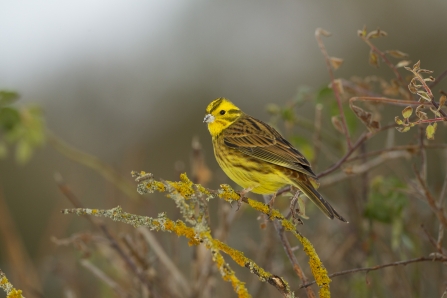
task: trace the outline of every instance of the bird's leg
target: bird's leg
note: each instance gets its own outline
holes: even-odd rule
[[[270,200],[268,204],[269,208],[272,209],[273,207],[273,205],[277,195],[277,192],[276,192],[272,194],[272,198]]]
[[[291,190],[295,190],[295,192],[292,198],[290,205],[290,213],[293,219],[293,220],[297,220],[300,224],[303,224],[302,220],[297,216],[300,214],[301,214],[300,209],[296,209],[296,205],[298,201],[299,195],[300,197],[301,191],[298,189],[291,188],[293,189]]]
[[[240,197],[238,201],[237,202],[237,210],[236,210],[237,212],[240,208],[242,204],[242,200],[245,196],[248,193],[254,188],[256,187],[253,186],[251,187],[249,187],[238,192],[238,193]]]

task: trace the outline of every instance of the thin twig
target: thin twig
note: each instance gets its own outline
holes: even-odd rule
[[[366,157],[367,158],[382,154],[384,153],[398,151],[406,151],[411,154],[415,154],[419,152],[419,145],[403,145],[399,146],[396,146],[379,150],[373,151],[348,158],[345,163],[351,162],[357,160],[362,160]],[[447,144],[426,144],[425,147],[427,149],[442,149],[447,148]]]
[[[304,284],[308,282],[308,280],[301,268],[293,252],[290,244],[288,240],[285,235],[284,230],[280,224],[275,220],[274,219],[273,224],[276,230],[282,245],[292,265],[293,269]],[[316,298],[315,294],[311,288],[306,288],[307,297],[310,298]],[[270,196],[264,195],[263,197],[266,204],[270,203]]]
[[[350,104],[355,101],[366,101],[380,103],[384,103],[391,104],[399,106],[405,106],[412,105],[417,106],[421,105],[428,106],[433,105],[429,102],[421,102],[410,100],[393,99],[385,97],[378,97],[354,96],[349,99]]]
[[[356,142],[340,160],[326,170],[322,172],[317,175],[317,178],[321,178],[331,173],[339,168],[356,150],[359,146],[369,138],[370,134],[368,133],[364,133]]]
[[[360,174],[368,173],[372,169],[392,159],[403,158],[409,159],[412,156],[406,151],[396,151],[392,152],[385,153],[373,159],[351,166],[347,167],[344,172],[342,172],[332,175],[331,176],[321,180],[321,186],[327,186],[340,181],[349,177]]]
[[[331,87],[333,91],[336,98],[339,111],[341,120],[342,129],[345,136],[348,148],[351,149],[352,146],[348,128],[347,127],[343,106],[339,90],[335,83],[335,79],[330,61],[330,58],[327,52],[323,42],[321,38],[322,34],[328,36],[328,34],[324,29],[318,28],[315,33],[315,36],[320,49],[325,59],[326,64],[329,74],[331,82]]]
[[[321,140],[322,115],[322,113],[323,105],[319,104],[318,103],[315,107],[315,128],[314,133],[312,138],[314,146],[314,155],[311,163],[314,169],[318,168],[317,167],[317,162],[318,158],[321,148],[322,143]]]
[[[439,104],[434,101],[434,96],[430,88],[423,77],[420,73],[420,72],[415,70],[414,68],[412,69],[407,68],[408,70],[412,72],[414,76],[420,83],[426,92],[430,99],[429,103],[437,110],[438,110],[441,115],[443,116],[445,121],[447,121],[447,114],[440,108]]]
[[[429,241],[438,251],[441,255],[444,255],[444,252],[442,248],[437,245],[436,241],[429,233],[426,229],[424,225],[422,224],[421,223],[421,227],[423,231],[427,237]]]
[[[436,202],[425,182],[414,166],[413,170],[419,183],[423,190],[425,195],[425,198],[431,208],[438,218],[438,219],[443,225],[447,227],[447,219],[443,210],[443,209],[436,205]]]
[[[105,235],[108,240],[110,245],[117,253],[123,260],[130,269],[137,277],[140,281],[149,291],[155,297],[159,297],[158,293],[154,289],[152,284],[131,259],[124,251],[121,247],[118,242],[110,232],[106,226],[102,221],[98,220],[93,220],[88,216],[88,220],[95,226]],[[55,174],[55,180],[60,190],[71,203],[77,208],[84,208],[82,204],[68,186],[63,180],[60,174]]]
[[[434,80],[432,83],[428,85],[430,89],[431,88],[434,88],[437,84],[441,82],[443,78],[447,76],[447,70],[446,70]]]
[[[399,72],[396,67],[388,58],[385,53],[378,49],[370,40],[365,37],[367,36],[360,35],[360,36],[365,43],[371,48],[371,50],[378,54],[382,59],[384,63],[388,65],[388,66],[394,73],[396,77],[400,83],[402,87],[406,89],[408,93],[408,97],[411,98],[412,95],[410,91],[406,88],[408,83],[405,81]]]
[[[160,261],[171,275],[174,282],[172,285],[177,285],[181,288],[178,291],[188,297],[191,293],[191,289],[188,282],[181,272],[177,267],[172,261],[170,257],[168,256],[163,248],[149,230],[145,227],[140,227],[136,229],[144,238],[149,245],[150,245],[154,252],[158,257]]]
[[[111,288],[121,297],[130,297],[130,294],[125,291],[124,289],[105,273],[86,259],[81,259],[83,260],[80,260],[81,265],[88,270],[99,279],[101,280],[105,283]]]
[[[363,268],[359,268],[342,271],[338,272],[328,275],[330,278],[343,275],[360,272],[364,272],[368,273],[368,272],[377,270],[382,269],[387,267],[391,267],[395,266],[404,265],[404,266],[412,263],[428,261],[437,262],[447,262],[447,257],[436,255],[432,257],[424,257],[416,258],[408,260],[400,261],[392,263]],[[302,288],[306,288],[316,283],[314,281],[303,284],[299,287]]]
[[[419,149],[421,160],[421,176],[424,181],[426,181],[427,177],[427,157],[425,147],[425,131],[424,127],[420,126],[419,129]]]

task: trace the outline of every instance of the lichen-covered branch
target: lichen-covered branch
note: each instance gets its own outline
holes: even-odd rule
[[[23,294],[22,296],[22,291],[15,288],[14,287],[9,281],[6,276],[0,268],[0,288],[2,288],[7,295],[6,298],[24,298]]]
[[[293,297],[293,293],[291,293],[288,285],[283,279],[265,271],[252,260],[244,256],[243,253],[230,247],[224,243],[213,238],[207,229],[203,230],[199,227],[188,227],[182,220],[173,221],[166,217],[164,213],[159,214],[157,218],[145,217],[124,212],[120,206],[108,210],[90,209],[85,208],[67,209],[62,210],[62,214],[90,215],[110,218],[115,221],[119,221],[137,227],[143,226],[156,231],[165,231],[172,232],[179,236],[183,236],[189,239],[189,245],[197,245],[204,243],[211,252],[214,260],[224,280],[231,282],[233,287],[240,297],[250,297],[247,290],[242,282],[235,276],[234,272],[224,260],[220,252],[221,251],[230,256],[239,265],[248,268],[264,282],[268,282],[274,286],[288,297]]]
[[[215,191],[206,189],[199,185],[192,183],[185,174],[181,174],[179,182],[173,182],[167,181],[161,182],[154,179],[152,174],[142,172],[140,173],[132,172],[132,174],[140,184],[138,186],[139,193],[148,193],[156,191],[163,192],[167,190],[171,192],[167,195],[174,199],[181,210],[182,214],[188,218],[190,223],[194,224],[195,220],[191,213],[193,209],[188,204],[195,195],[206,196],[207,200],[217,197],[231,203],[240,200],[248,205],[252,208],[268,216],[269,220],[277,220],[286,231],[290,232],[302,243],[304,251],[309,258],[310,267],[320,289],[320,297],[330,297],[329,286],[330,280],[327,276],[327,272],[316,252],[309,240],[303,236],[297,231],[294,223],[286,218],[277,210],[272,208],[267,204],[248,198],[242,197],[228,185],[223,184],[219,190]],[[248,266],[240,262],[236,261],[232,254],[229,255],[241,266]],[[188,198],[184,201],[180,198]]]

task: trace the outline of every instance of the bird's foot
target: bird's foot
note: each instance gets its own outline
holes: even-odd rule
[[[236,211],[238,211],[240,208],[241,207],[243,198],[246,198],[246,194],[247,194],[255,187],[251,187],[244,189],[238,192],[239,196],[239,199],[237,201],[237,207]]]
[[[269,202],[268,203],[269,208],[272,209],[273,207],[273,205],[275,201],[277,195],[276,191],[272,196]]]
[[[299,198],[300,193],[301,195],[301,191],[299,190],[297,190],[292,198],[291,202],[290,203],[290,212],[288,217],[291,217],[294,222],[299,222],[297,223],[301,225],[304,223],[303,222],[300,217],[301,216],[305,216],[304,212],[300,210],[300,206],[298,204],[298,209],[297,207],[296,209]]]

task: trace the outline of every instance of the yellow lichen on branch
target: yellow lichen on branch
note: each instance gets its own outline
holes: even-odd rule
[[[327,270],[322,263],[313,246],[309,240],[303,236],[296,232],[292,232],[299,240],[303,246],[303,250],[309,258],[309,263],[311,270],[316,282],[320,289],[319,294],[319,298],[330,298],[330,293],[329,284],[331,280],[328,276]]]
[[[0,288],[2,288],[5,292],[7,294],[6,298],[24,298],[23,294],[22,296],[22,291],[15,288],[13,286],[9,281],[1,269],[0,271]]]
[[[173,199],[176,203],[186,221],[192,225],[192,227],[187,226],[185,222],[179,220],[175,221],[168,219],[164,213],[159,214],[158,218],[153,218],[126,213],[119,207],[108,210],[86,209],[77,209],[63,210],[63,213],[75,213],[79,215],[88,215],[103,216],[135,226],[133,227],[145,226],[153,230],[159,230],[172,232],[179,236],[183,236],[189,239],[189,245],[197,245],[203,242],[213,255],[213,260],[219,269],[223,279],[230,282],[240,297],[250,297],[244,283],[239,280],[219,252],[221,251],[228,255],[239,265],[249,268],[251,272],[257,275],[261,281],[268,282],[274,286],[287,297],[294,297],[287,283],[281,278],[266,271],[239,251],[218,240],[212,238],[210,230],[203,218],[202,210],[203,202],[199,197],[204,197],[208,200],[217,197],[229,202],[242,201],[246,203],[255,210],[267,215],[270,220],[277,220],[285,230],[290,232],[303,244],[303,250],[309,258],[309,264],[313,275],[320,289],[320,297],[326,298],[330,297],[329,285],[330,281],[325,268],[309,240],[303,236],[297,231],[294,223],[286,218],[277,210],[266,204],[241,196],[228,185],[221,185],[221,189],[214,191],[205,189],[202,185],[194,184],[184,173],[180,177],[180,181],[176,182],[155,180],[152,174],[142,172],[138,173],[132,172],[138,183],[138,192],[142,194],[156,191],[161,192],[168,192],[167,196]],[[197,215],[196,206],[200,207]]]
[[[94,213],[92,209],[81,208],[73,209],[66,209],[62,210],[62,214],[92,215],[109,218],[115,221],[119,221],[125,223],[130,224],[135,227],[145,226],[152,230],[159,231],[167,231],[172,232],[179,236],[183,236],[189,239],[189,245],[198,245],[204,241],[206,245],[212,252],[213,259],[219,269],[223,279],[230,282],[240,298],[246,298],[251,297],[246,289],[245,284],[239,280],[219,252],[220,249],[217,240],[213,239],[208,231],[204,231],[199,233],[193,228],[187,226],[182,220],[173,221],[167,218],[163,212],[156,218],[136,215],[124,212],[120,206],[107,210],[94,209]],[[239,254],[234,253],[230,255],[230,258],[244,253],[239,252]]]

